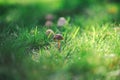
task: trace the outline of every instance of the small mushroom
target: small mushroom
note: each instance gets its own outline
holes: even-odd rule
[[[54,40],[58,42],[58,48],[60,51],[60,44],[61,46],[60,41],[63,40],[63,36],[61,34],[57,34],[54,36]]]
[[[48,21],[52,21],[54,18],[55,17],[51,14],[47,14],[49,15],[46,15],[45,19]]]
[[[54,31],[50,29],[47,29],[46,31],[46,35],[49,37],[54,36]]]
[[[46,21],[45,26],[49,28],[50,27],[53,25],[52,21]]]
[[[64,26],[67,22],[65,18],[63,17],[61,17],[58,19],[57,26],[60,27]]]

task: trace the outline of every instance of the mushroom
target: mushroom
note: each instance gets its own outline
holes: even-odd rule
[[[46,15],[45,19],[48,21],[52,21],[54,18],[55,17],[51,14],[47,14],[49,15]]]
[[[45,26],[49,28],[49,27],[53,25],[52,21],[46,21]]]
[[[47,29],[46,32],[46,36],[47,34],[48,38],[51,36],[53,37],[54,35],[54,31],[50,29]]]
[[[63,17],[61,17],[58,19],[57,26],[60,27],[64,26],[67,22],[65,18]]]
[[[58,48],[60,51],[60,41],[63,40],[63,36],[61,34],[57,34],[54,36],[54,40],[58,42]]]

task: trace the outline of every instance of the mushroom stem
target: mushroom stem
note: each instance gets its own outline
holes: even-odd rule
[[[58,40],[58,50],[60,50],[60,40]]]

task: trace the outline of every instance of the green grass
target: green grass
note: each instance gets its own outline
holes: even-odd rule
[[[36,80],[42,79],[59,80],[63,79],[64,80],[69,80],[73,78],[76,78],[84,80],[84,79],[88,80],[99,79],[103,79],[107,80],[108,77],[109,79],[109,72],[116,70],[118,70],[120,66],[118,63],[120,58],[119,49],[120,43],[119,45],[120,38],[119,33],[118,33],[114,30],[114,26],[108,23],[101,26],[97,25],[93,25],[89,30],[83,29],[78,26],[73,26],[75,27],[69,26],[64,26],[66,27],[65,31],[62,32],[64,36],[65,37],[63,41],[62,40],[61,50],[59,51],[56,46],[56,42],[52,40],[47,39],[47,37],[45,34],[45,28],[35,27],[30,29],[24,28],[26,29],[19,29],[18,33],[14,33],[18,36],[12,35],[11,35],[4,41],[2,42],[5,42],[3,47],[1,47],[2,51],[5,55],[1,55],[1,58],[3,58],[3,61],[5,60],[3,67],[7,65],[12,66],[13,66],[18,69],[22,67],[15,67],[15,66],[19,65],[23,66],[23,72],[25,69],[27,76],[29,80],[37,79]],[[17,77],[22,78],[22,73],[19,73],[13,78],[17,79]],[[115,78],[114,80],[118,80],[117,76],[113,76],[111,80],[113,80],[113,78]],[[5,59],[4,59],[8,54],[7,60]],[[15,75],[11,70],[11,74]],[[31,30],[33,31],[31,34]],[[5,50],[4,49],[7,51],[3,52]],[[63,75],[66,74],[65,76]]]
[[[91,6],[84,11],[83,13],[79,14],[75,14],[74,16],[70,17],[66,17],[68,22],[68,24],[61,28],[58,28],[56,24],[56,20],[58,19],[55,19],[54,24],[51,28],[56,34],[61,33],[65,39],[61,41],[61,46],[60,50],[58,50],[56,41],[54,41],[52,37],[49,38],[45,33],[47,29],[46,27],[38,24],[39,18],[37,17],[44,17],[43,13],[39,14],[38,12],[42,11],[44,8],[38,7],[34,5],[32,7],[26,6],[27,7],[23,6],[21,8],[20,4],[18,7],[12,8],[12,9],[7,12],[9,13],[3,14],[0,18],[0,20],[4,22],[4,26],[0,31],[0,80],[119,80],[119,74],[117,74],[117,70],[119,73],[120,67],[120,34],[119,30],[120,32],[119,26],[120,28],[119,19],[119,7],[114,7],[118,8],[118,12],[114,13],[111,13],[107,12],[107,6],[105,5],[101,7],[100,5]],[[31,17],[29,17],[28,12],[31,12],[31,7],[34,11],[34,9],[38,11],[34,12]],[[44,22],[44,19],[39,21]],[[17,14],[17,17],[13,16]],[[29,18],[33,19],[29,21]],[[38,10],[41,8],[42,10]],[[115,18],[115,21],[111,21],[114,20]]]

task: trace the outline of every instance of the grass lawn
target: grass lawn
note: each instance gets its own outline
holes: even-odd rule
[[[120,18],[119,14],[120,12],[120,8],[119,3],[112,3],[108,4],[103,3],[101,4],[97,4],[86,6],[81,9],[77,9],[68,10],[64,9],[62,1],[58,0],[54,1],[50,0],[43,1],[41,0],[36,3],[30,3],[34,0],[27,1],[29,0],[23,1],[8,0],[6,4],[4,0],[1,0],[1,5],[0,5],[2,12],[0,12],[0,28],[1,26],[0,33],[0,80],[119,80],[120,70]],[[55,34],[60,34],[63,36],[63,40],[60,41],[60,49],[58,42],[54,40],[52,35],[46,35],[46,31],[48,27],[44,25],[46,20],[44,16],[51,12],[54,16],[53,25],[49,29],[53,30]],[[57,26],[57,21],[62,15],[66,20],[66,24],[61,27]]]

